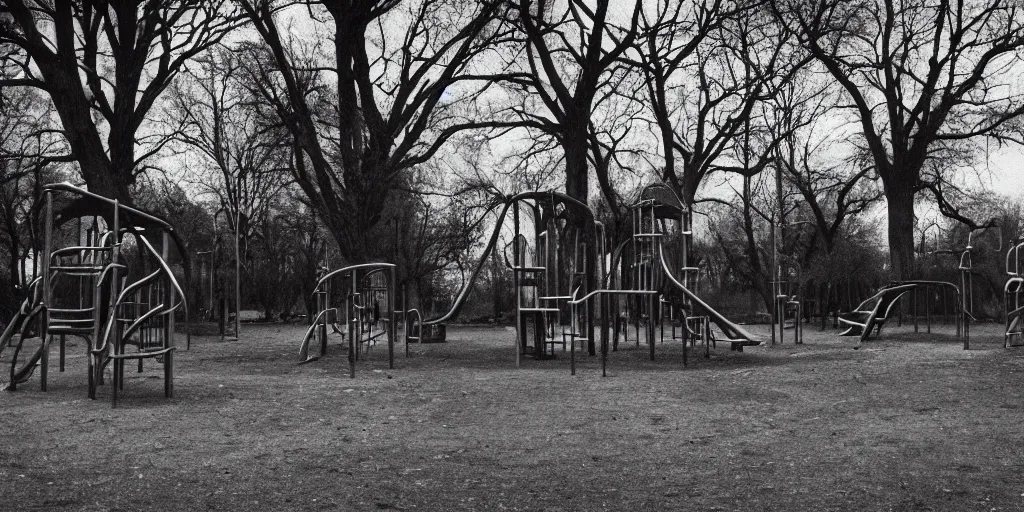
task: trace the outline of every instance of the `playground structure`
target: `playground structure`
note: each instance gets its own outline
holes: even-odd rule
[[[608,250],[604,228],[586,205],[562,193],[551,191],[524,192],[504,199],[496,217],[494,230],[479,260],[461,289],[449,311],[435,318],[422,320],[415,310],[406,310],[406,343],[428,330],[443,330],[444,323],[457,318],[488,256],[496,247],[511,211],[511,240],[502,250],[506,266],[512,274],[516,300],[515,326],[516,364],[520,366],[523,355],[545,360],[556,357],[556,347],[569,350],[571,372],[575,375],[575,353],[577,345],[586,346],[589,355],[596,355],[595,329],[600,325],[603,367],[606,365],[609,342],[609,322],[615,324],[612,346],[617,349],[620,331],[625,337],[627,319],[634,319],[638,344],[641,319],[646,319],[646,339],[654,358],[656,326],[663,316],[660,310],[667,309],[670,318],[683,318],[684,338],[692,344],[703,341],[709,348],[718,341],[729,342],[734,350],[761,343],[756,338],[718,313],[690,291],[693,268],[682,265],[683,278],[677,279],[661,242],[663,225],[671,224],[680,238],[679,259],[686,262],[691,234],[689,213],[666,186],[660,184],[645,188],[642,200],[632,208],[633,234],[613,251]],[[725,338],[716,340],[710,325],[714,323]]]
[[[349,266],[324,273],[319,279],[313,291],[317,313],[303,338],[299,351],[300,362],[309,362],[326,355],[328,346],[328,326],[336,333],[341,335],[347,344],[350,377],[355,378],[356,363],[363,352],[369,353],[371,347],[380,337],[387,336],[389,369],[394,367],[394,349],[395,335],[398,325],[395,307],[396,293],[395,265],[388,263],[369,263]],[[310,344],[316,344],[316,355],[310,357]],[[410,329],[406,328],[406,348],[407,356]]]
[[[946,303],[946,291],[950,291],[954,300],[954,309],[960,313],[954,316],[956,326],[956,337],[961,337],[961,328],[966,310],[963,304],[960,289],[955,284],[942,281],[912,280],[891,283],[881,288],[876,294],[861,302],[855,310],[841,315],[839,321],[845,328],[839,336],[858,336],[860,342],[867,341],[870,337],[873,330],[878,337],[885,322],[893,316],[900,299],[908,294],[912,297],[911,307],[916,333],[919,327],[918,322],[920,310],[919,306],[923,301],[924,305],[927,332],[931,333],[932,321],[932,303],[936,297],[941,297],[942,304]]]
[[[591,321],[588,331],[593,332],[593,322],[600,322],[602,375],[606,375],[609,346],[609,323],[614,319],[616,323],[612,349],[617,348],[620,304],[624,299],[626,306],[626,320],[632,318],[637,332],[636,343],[640,343],[639,328],[642,318],[647,320],[645,332],[651,359],[655,357],[655,326],[666,319],[679,318],[686,364],[686,344],[704,343],[706,357],[717,341],[728,342],[733,350],[741,351],[744,346],[760,345],[761,340],[727,319],[692,292],[697,267],[689,266],[692,231],[691,213],[665,184],[654,184],[643,188],[638,202],[630,208],[631,236],[608,255],[601,254],[600,282],[604,287],[585,294],[574,290],[571,318],[581,317],[582,308],[596,301],[600,302],[598,318],[591,314],[582,317]],[[575,351],[571,350],[571,371],[575,375]],[[713,323],[724,338],[718,339],[711,328]],[[573,329],[571,333],[574,337],[579,329]],[[569,347],[576,347],[573,339]]]
[[[783,219],[770,218],[773,276],[769,283],[772,289],[771,332],[771,344],[784,343],[786,323],[787,318],[792,318],[793,340],[795,344],[803,344],[803,327],[801,321],[804,311],[804,305],[801,299],[803,284],[800,278],[802,271],[799,262],[783,256],[780,240],[784,238],[783,228],[814,223],[806,220],[798,220],[787,222]],[[795,270],[797,276],[793,276],[789,273]]]
[[[911,302],[909,308],[914,324],[914,332],[919,332],[919,321],[923,304],[926,330],[931,334],[934,304],[938,299],[942,311],[941,318],[945,321],[948,309],[947,291],[953,300],[954,322],[956,330],[956,337],[962,339],[964,350],[970,349],[970,326],[972,321],[976,321],[973,276],[974,272],[973,255],[981,249],[973,245],[974,229],[968,233],[967,245],[960,251],[949,249],[931,251],[933,255],[959,255],[957,270],[960,278],[959,286],[951,282],[926,280],[911,280],[891,283],[881,289],[873,296],[862,302],[855,310],[840,316],[840,322],[847,328],[839,335],[846,336],[859,336],[859,343],[868,340],[873,328],[876,336],[880,335],[882,326],[894,313],[902,297],[910,293]],[[1011,254],[1016,258],[1015,246],[1008,251],[1006,258],[1006,270],[1010,277],[1004,289],[1004,302],[1007,308],[1018,292],[1019,282],[1014,279],[1017,274],[1016,261],[1012,272],[1010,266]],[[996,226],[999,242],[995,251],[1002,253],[1002,231]],[[1009,311],[1007,312],[1007,332],[1011,331]]]
[[[26,299],[0,336],[0,352],[12,346],[9,379],[5,389],[12,391],[28,381],[38,367],[41,389],[46,392],[51,344],[56,336],[59,340],[59,370],[64,372],[66,337],[73,336],[84,339],[88,364],[88,397],[95,400],[98,386],[104,384],[104,368],[111,367],[111,406],[117,406],[118,392],[123,389],[125,362],[135,360],[141,373],[144,359],[153,359],[163,364],[164,397],[173,397],[173,354],[175,349],[175,312],[182,308],[187,325],[189,320],[187,299],[170,266],[180,262],[186,274],[188,270],[181,244],[171,225],[156,216],[66,183],[43,186],[41,206],[45,209],[43,247],[34,265],[36,276],[26,288]],[[61,208],[61,218],[54,217],[55,196],[69,199]]]
[[[504,199],[494,206],[502,206],[496,217],[495,227],[478,263],[473,269],[449,310],[438,317],[424,320],[411,309],[406,332],[444,332],[444,324],[457,318],[491,252],[495,250],[511,211],[512,241],[504,247],[503,255],[506,266],[512,274],[516,300],[516,366],[525,354],[541,360],[554,357],[554,347],[559,345],[564,349],[568,340],[586,341],[590,353],[595,354],[592,323],[568,316],[568,304],[573,294],[593,288],[597,278],[590,270],[595,267],[599,244],[603,244],[603,231],[587,205],[554,190],[521,193]],[[575,330],[581,328],[587,331],[582,333]]]
[[[1024,314],[1024,277],[1021,273],[1020,262],[1020,252],[1024,244],[1024,238],[1012,240],[1007,251],[1005,261],[1005,270],[1007,277],[1003,290],[1004,326],[1004,349],[1013,346],[1020,346],[1020,344],[1015,345],[1010,342],[1014,339],[1024,340],[1024,325],[1022,325],[1022,314]]]
[[[397,287],[394,264],[374,263],[347,267],[329,272],[319,279],[314,291],[318,313],[303,339],[300,349],[300,361],[311,361],[326,353],[327,326],[346,337],[349,344],[350,376],[354,374],[362,343],[352,341],[357,338],[367,342],[387,332],[389,343],[389,365],[393,368],[393,345],[398,315],[404,316],[404,339],[408,357],[410,342],[443,341],[447,322],[457,318],[490,254],[496,247],[511,210],[513,239],[504,250],[506,265],[512,273],[517,298],[516,317],[516,365],[520,366],[522,355],[543,359],[554,357],[554,345],[564,346],[573,333],[576,339],[592,340],[593,327],[589,321],[573,322],[567,315],[570,290],[585,290],[596,279],[585,270],[594,266],[599,225],[586,205],[562,193],[548,191],[521,193],[501,201],[494,230],[479,260],[448,311],[435,318],[423,319],[419,310],[411,308],[395,309]],[[374,302],[367,299],[371,293],[387,294],[385,323],[390,327],[376,333],[360,330],[376,322],[360,322],[356,319],[372,310]],[[332,280],[345,283],[341,289],[347,290],[342,307],[334,307]],[[372,285],[367,279],[383,275],[386,269],[387,279]],[[569,330],[582,326],[590,334],[585,337]],[[573,240],[572,253],[566,253],[565,239]],[[319,355],[310,355],[310,344],[319,345]],[[587,345],[591,353],[596,351],[591,340]],[[344,330],[336,319],[344,317]],[[533,333],[533,345],[529,343],[531,329]]]
[[[786,319],[792,317],[793,338],[794,344],[803,344],[803,318],[804,306],[798,293],[777,293],[775,296],[775,313],[773,323],[773,334],[775,329],[775,325],[778,325],[778,339],[779,343],[784,343],[785,337]]]

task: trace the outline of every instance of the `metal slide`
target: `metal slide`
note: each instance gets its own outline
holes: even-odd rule
[[[444,323],[457,317],[467,299],[480,272],[487,263],[490,253],[495,247],[502,231],[505,218],[509,210],[513,207],[517,207],[518,202],[529,199],[544,200],[549,198],[556,199],[564,204],[571,204],[577,207],[587,208],[585,204],[564,194],[556,192],[523,192],[505,200],[502,208],[495,221],[495,228],[488,243],[485,247],[476,266],[468,277],[449,311],[439,317],[423,320],[421,325],[432,325]]]
[[[704,311],[711,320],[728,339],[723,341],[751,346],[762,344],[762,340],[726,318],[711,307],[681,283],[673,274],[671,268],[666,259],[662,246],[659,242],[658,248],[661,264],[666,276],[671,284],[688,298],[699,308]]]
[[[38,306],[30,313],[18,312],[8,325],[0,339],[0,351],[5,347],[12,345],[13,338],[16,334],[20,337],[14,345],[8,382],[3,385],[3,389],[13,389],[18,384],[26,382],[32,375],[41,358],[45,348],[39,337],[28,332],[33,321],[38,321],[38,315],[42,312],[42,308]],[[27,358],[19,363],[19,357],[26,347],[30,353]]]
[[[870,335],[872,330],[882,325],[888,319],[892,309],[902,296],[918,286],[913,283],[893,283],[883,288],[876,294],[861,302],[854,311],[841,314],[838,321],[847,327],[839,336],[858,336],[861,342],[866,341]]]

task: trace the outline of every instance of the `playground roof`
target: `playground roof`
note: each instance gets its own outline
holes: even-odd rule
[[[654,201],[655,207],[655,215],[659,218],[678,218],[682,213],[686,211],[681,201],[672,189],[661,183],[649,185],[642,190],[640,199]]]

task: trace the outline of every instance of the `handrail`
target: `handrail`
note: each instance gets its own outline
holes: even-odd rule
[[[1018,241],[1012,248],[1008,249],[1005,262],[1006,274],[1013,276],[1019,276],[1020,264],[1019,259],[1021,247],[1024,247],[1024,241]],[[1011,274],[1009,270],[1010,266],[1010,256],[1012,253],[1014,257],[1014,270]]]
[[[577,300],[571,300],[567,302],[572,305],[577,305],[585,302],[597,294],[610,294],[627,295],[631,294],[642,295],[655,295],[659,293],[657,290],[629,290],[607,289],[598,289],[590,292]]]
[[[964,271],[973,269],[973,264],[971,254],[971,247],[972,246],[968,245],[967,249],[962,252],[961,256],[958,270]]]
[[[329,308],[323,310],[316,316],[307,330],[299,349],[299,354],[302,361],[308,360],[308,347],[311,336],[320,325],[321,318],[331,311],[337,311],[337,308]]]
[[[47,314],[47,307],[43,304],[38,304],[24,317],[21,323],[19,342],[11,358],[10,380],[7,386],[14,386],[25,381],[34,369],[35,363],[45,344],[45,340],[41,343],[39,348],[35,354],[29,357],[23,366],[19,370],[17,365],[19,356],[26,338],[26,334],[32,322],[28,321],[40,314]]]
[[[125,265],[117,263],[109,263],[104,269],[97,280],[95,287],[100,288],[103,282],[106,277],[107,272],[115,268],[127,269]]]
[[[35,303],[41,301],[41,297],[34,297],[40,293],[39,286],[42,281],[42,276],[37,276],[25,287],[25,299],[20,309],[23,314],[28,314],[29,310],[25,308],[31,308],[31,303]]]
[[[321,286],[328,280],[339,274],[366,268],[374,268],[382,270],[386,268],[396,268],[396,264],[386,263],[366,263],[362,264],[359,264],[347,266],[330,272],[319,279],[314,289],[313,294],[317,293]]]
[[[159,268],[152,273],[133,283],[124,289],[118,296],[115,302],[114,309],[109,316],[108,320],[103,332],[102,340],[96,340],[97,348],[93,350],[94,353],[99,354],[108,349],[109,337],[114,324],[118,317],[116,313],[116,308],[123,303],[126,296],[136,289],[159,276]]]
[[[122,340],[127,338],[137,330],[142,324],[150,319],[160,315],[164,312],[164,304],[160,303],[139,317],[121,334]]]
[[[1007,280],[1004,286],[1004,294],[1014,293],[1010,291],[1010,286],[1013,284],[1019,284],[1024,283],[1024,277],[1014,276]],[[1020,288],[1018,285],[1018,291]]]
[[[185,303],[186,317],[188,317],[188,307],[185,293],[174,276],[173,272],[168,265],[152,246],[145,237],[137,237],[137,239],[141,240],[147,249],[154,255],[157,262],[165,272],[171,284],[175,289],[181,298],[181,302]],[[186,324],[189,320],[186,318]]]
[[[113,249],[113,246],[69,246],[54,250],[51,253],[51,258],[55,256],[59,256],[65,253],[69,253],[85,251],[109,251]]]
[[[158,277],[160,273],[160,269],[156,269],[150,274],[134,282],[122,290],[115,303],[115,307],[122,305],[123,300],[127,295],[148,283]]]
[[[24,310],[28,300],[26,299],[0,335],[0,354],[8,346],[10,341],[18,327],[28,315],[28,311]]]
[[[68,182],[45,184],[42,188],[44,192],[55,191],[61,191],[70,192],[109,204],[110,206],[118,208],[129,213],[149,220],[169,230],[174,229],[167,221],[154,216],[148,213],[126,205],[120,202],[76,186]]]
[[[158,264],[164,271],[171,285],[174,287],[180,298],[179,304],[184,305],[184,310],[186,329],[186,351],[190,346],[191,337],[190,318],[190,311],[187,300],[187,296],[179,284],[168,264],[149,242],[145,236],[138,236],[137,238],[155,258]],[[188,267],[184,266],[185,271],[189,272]],[[185,277],[188,277],[188,272]],[[177,304],[174,308],[176,310]]]

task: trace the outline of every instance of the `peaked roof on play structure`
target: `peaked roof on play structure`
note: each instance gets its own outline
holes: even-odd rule
[[[662,182],[648,184],[641,190],[640,197],[640,201],[654,201],[655,205],[654,212],[658,218],[674,218],[678,219],[687,210],[678,196],[669,186]]]

